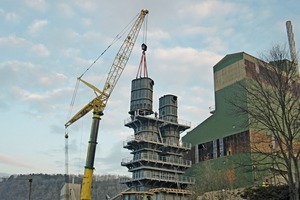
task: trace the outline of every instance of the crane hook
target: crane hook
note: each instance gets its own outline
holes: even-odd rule
[[[65,132],[65,139],[69,139],[67,138],[69,137],[67,132]]]
[[[143,51],[143,52],[147,51],[147,45],[143,43],[141,46]]]

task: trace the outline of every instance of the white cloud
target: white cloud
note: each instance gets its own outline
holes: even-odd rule
[[[9,45],[24,46],[30,44],[26,39],[14,36],[15,35],[11,35],[7,37],[0,37],[0,44],[5,45]]]
[[[63,55],[69,57],[75,57],[79,55],[80,53],[80,49],[76,48],[66,48],[68,49],[63,49],[62,52]]]
[[[27,81],[31,80],[26,78],[28,77],[28,71],[29,72],[32,72],[30,71],[34,68],[34,64],[27,62],[11,61],[8,61],[0,63],[0,74],[2,74],[3,75],[1,79],[0,80],[0,88],[4,90],[9,88],[12,84],[19,83],[21,84],[28,83]],[[26,72],[27,72],[27,73],[23,73]]]
[[[71,91],[67,88],[64,88],[54,89],[43,92],[37,93],[39,92],[34,92],[27,90],[22,87],[18,86],[14,86],[13,85],[12,90],[14,94],[18,99],[20,104],[21,103],[25,103],[28,107],[28,112],[31,113],[39,113],[39,117],[45,117],[47,116],[47,112],[57,110],[58,113],[60,109],[61,110],[65,110],[65,104],[60,103],[65,99],[65,95],[67,94],[71,95]]]
[[[64,29],[64,32],[67,38],[70,39],[76,40],[80,39],[80,34],[79,33],[75,31],[70,29],[66,29],[65,31]]]
[[[82,38],[87,40],[91,40],[92,42],[92,40],[96,41],[96,40],[101,38],[102,34],[98,32],[94,31],[89,31],[85,32],[83,35],[82,33]]]
[[[87,27],[91,26],[92,24],[92,20],[88,18],[82,18],[81,20],[81,24]]]
[[[101,4],[99,4],[99,2],[95,0],[85,1],[87,0],[76,0],[74,1],[77,7],[81,9],[84,9],[85,11],[92,12],[96,10],[97,10],[98,7],[99,9],[99,5],[103,4],[102,3],[101,1]]]
[[[209,1],[202,1],[196,4],[189,4],[188,6],[184,7],[180,10],[179,9],[179,14],[182,16],[186,16],[190,18],[200,19],[204,19],[210,17],[215,17],[221,15],[221,16],[226,15],[235,11],[236,11],[238,5],[236,5],[232,3],[215,0],[211,0]]]
[[[204,39],[205,43],[206,45],[207,43],[207,50],[213,52],[223,52],[227,50],[227,45],[226,41],[223,40],[217,37],[208,37]]]
[[[200,65],[203,66],[213,66],[221,57],[222,56],[217,54],[212,51],[203,50],[199,51],[196,49],[188,47],[189,48],[180,47],[176,47],[174,48],[159,48],[155,50],[155,57],[164,62],[171,63],[175,67],[165,66],[165,67],[169,68],[166,70],[180,70],[178,71],[184,70],[186,74],[187,73],[194,73],[193,69],[186,71],[186,67],[195,67]]]
[[[14,22],[18,22],[20,18],[15,12],[10,12],[5,14],[5,18],[7,21]]]
[[[28,101],[41,101],[47,98],[45,97],[47,96],[43,95],[34,93],[32,93],[23,89],[19,87],[13,87],[13,90],[15,94],[19,97],[20,97],[21,100]]]
[[[50,69],[39,66],[29,62],[11,61],[0,63],[0,73],[5,75],[0,80],[0,85],[1,89],[9,91],[12,87],[16,91],[14,100],[19,100],[29,96],[32,95],[36,97],[36,94],[50,96],[57,94],[61,94],[60,90],[64,84],[66,81],[67,77],[61,73],[55,72]],[[10,93],[4,93],[5,97],[11,99],[8,95]],[[41,87],[44,90],[40,90]],[[55,89],[59,87],[60,89]]]
[[[44,74],[40,76],[39,82],[43,85],[52,85],[54,83],[61,83],[67,79],[68,78],[64,75],[60,73],[54,72],[52,72],[54,73],[49,76],[49,74]]]
[[[91,65],[94,61],[90,59],[86,59],[81,56],[82,52],[81,50],[77,48],[78,49],[72,48],[68,48],[66,49],[62,49],[61,51],[61,55],[65,56],[64,57],[69,59],[73,61],[74,63],[73,67],[74,67],[80,70],[79,73],[83,73],[83,71]],[[97,64],[101,63],[101,60],[98,60]],[[78,76],[79,74],[75,75]]]
[[[147,36],[151,42],[153,39],[153,41],[158,40],[165,39],[169,39],[171,38],[170,34],[160,29],[159,29],[152,31],[148,31]]]
[[[15,12],[7,12],[3,9],[0,8],[0,16],[4,16],[2,17],[8,22],[18,22],[20,19],[19,15]]]
[[[41,11],[45,11],[47,6],[46,1],[44,0],[26,0],[25,2],[27,6],[31,7],[29,8],[34,8],[36,10]]]
[[[28,53],[28,49],[30,52],[34,52],[39,55],[45,57],[50,55],[50,52],[47,47],[43,44],[35,44],[28,40],[24,38],[15,36],[13,35],[11,35],[7,37],[0,37],[0,44],[4,46],[4,45],[11,48],[18,50],[20,50],[20,48],[24,48],[24,52],[27,53]]]
[[[213,102],[213,67],[223,56],[212,51],[204,50],[199,50],[191,48],[175,47],[177,48],[161,48],[155,51],[155,59],[159,63],[153,64],[157,68],[151,70],[156,84],[156,96],[168,93],[174,94],[178,96],[180,101],[180,109],[181,113],[179,118],[184,119],[191,120],[193,126],[202,119],[209,114],[208,108]]]
[[[11,168],[15,168],[20,167],[28,169],[37,169],[32,165],[30,165],[23,161],[19,159],[13,159],[13,158],[10,154],[9,156],[7,155],[1,155],[0,153],[0,160],[1,165],[6,165],[5,167],[9,166]]]
[[[74,16],[74,12],[70,6],[68,4],[64,3],[60,3],[59,5],[58,3],[58,8],[60,13],[65,16],[70,17]]]
[[[44,26],[48,24],[48,21],[46,20],[34,20],[34,21],[28,28],[28,29],[31,34],[35,34],[41,30]]]
[[[191,35],[203,34],[207,35],[211,35],[216,33],[218,29],[216,27],[202,26],[198,25],[200,26],[196,26],[194,25],[189,24],[184,26],[182,31],[183,31],[184,34]]]
[[[40,44],[36,44],[38,45],[33,45],[32,48],[32,50],[40,55],[46,57],[44,56],[49,56],[50,54],[49,50],[44,46],[46,45]]]

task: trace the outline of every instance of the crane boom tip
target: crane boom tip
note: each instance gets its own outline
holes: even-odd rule
[[[142,9],[141,12],[145,14],[148,14],[149,12],[150,11],[146,9]]]

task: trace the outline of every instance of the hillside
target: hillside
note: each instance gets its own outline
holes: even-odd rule
[[[41,199],[46,200],[60,200],[60,192],[65,182],[65,176],[60,174],[55,175],[41,174],[31,174],[27,175],[12,175],[9,177],[4,179],[0,179],[0,199],[11,200],[29,200],[29,192],[30,184],[29,180],[32,179],[31,188],[31,200],[37,200]],[[105,195],[114,196],[126,189],[126,186],[119,184],[119,177],[114,175],[105,175],[103,176],[97,176],[94,178],[93,191],[93,199],[105,199]],[[74,183],[81,183],[81,177],[77,176],[74,176]]]

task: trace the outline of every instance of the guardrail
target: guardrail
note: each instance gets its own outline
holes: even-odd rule
[[[125,125],[136,120],[136,117],[139,116],[150,119],[154,119],[163,123],[170,123],[177,124],[185,126],[191,127],[191,122],[187,121],[188,120],[178,119],[174,119],[174,117],[170,116],[165,116],[162,118],[153,117],[149,116],[139,115],[134,115],[136,116],[132,116],[124,120],[124,125]]]
[[[144,172],[137,173],[133,173],[133,178],[124,178],[119,180],[121,181],[119,182],[124,183],[136,180],[147,179],[162,181],[168,182],[172,182],[188,184],[194,184],[195,182],[195,178],[193,177],[184,176],[180,175],[169,174],[161,172],[143,171]]]
[[[154,143],[160,144],[165,146],[165,145],[173,147],[184,148],[190,150],[192,146],[191,143],[178,142],[178,143],[170,141],[166,139],[163,139],[162,143],[159,138],[155,137],[145,136],[139,135],[133,136],[135,135],[130,135],[123,143],[123,147],[127,146],[127,143],[133,141],[144,141]]]
[[[133,157],[135,158],[126,158],[122,159],[122,164],[127,164],[139,161],[144,160],[150,161],[163,163],[180,165],[188,167],[191,167],[192,162],[188,160],[177,158],[164,156],[160,156],[153,154],[145,153],[141,153],[143,154],[137,154]]]

